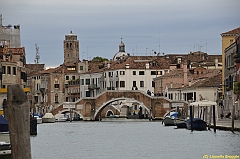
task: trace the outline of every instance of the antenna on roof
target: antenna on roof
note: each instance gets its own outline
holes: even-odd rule
[[[36,62],[34,63],[38,64],[40,59],[39,48],[37,45],[38,44],[35,44],[36,50],[36,55],[35,59],[37,60],[35,60]]]

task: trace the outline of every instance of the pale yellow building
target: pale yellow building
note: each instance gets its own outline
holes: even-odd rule
[[[232,30],[231,30],[221,34],[222,40],[222,85],[223,85],[222,89],[224,93],[224,84],[225,70],[224,72],[225,66],[225,62],[226,64],[225,57],[225,49],[231,45],[233,43],[234,43],[236,36],[240,34],[240,27],[237,28]]]

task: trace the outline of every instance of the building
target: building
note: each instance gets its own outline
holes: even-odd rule
[[[27,83],[26,64],[26,56],[25,49],[24,47],[20,47],[20,26],[18,25],[13,28],[12,27],[11,25],[5,26],[2,25],[2,14],[0,17],[0,26],[1,24],[0,33],[0,114],[3,114],[3,101],[7,99],[7,88],[9,85],[16,84],[20,84],[25,92],[27,93],[31,90],[27,87]]]
[[[221,34],[222,40],[222,63],[223,67],[222,72],[222,89],[224,93],[224,87],[225,83],[224,85],[225,73],[225,62],[226,64],[225,57],[225,49],[231,45],[233,43],[234,43],[236,36],[240,34],[240,27],[239,26],[238,28],[225,32]]]

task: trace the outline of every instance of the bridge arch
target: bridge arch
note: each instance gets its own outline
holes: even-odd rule
[[[81,112],[73,109],[64,109],[58,112],[59,113],[61,114],[65,112],[70,112],[71,111],[75,113],[80,115],[81,118],[83,118],[83,115],[80,113]]]
[[[130,100],[131,102],[138,103],[140,105],[141,105],[142,108],[145,108],[149,115],[150,113],[150,109],[141,102],[135,99],[131,98],[127,98],[123,97],[125,98],[114,98],[102,104],[95,112],[93,117],[96,121],[97,119],[97,118],[103,109],[105,108],[110,104],[116,101],[126,100]],[[119,112],[121,111],[119,110],[118,110]]]

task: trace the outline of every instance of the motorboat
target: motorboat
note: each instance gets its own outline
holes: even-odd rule
[[[56,114],[55,117],[55,121],[58,122],[66,122],[68,118],[64,116],[66,115],[63,114]]]
[[[183,119],[181,119],[181,120],[177,122],[175,119],[175,124],[177,127],[178,128],[187,128],[186,121]]]
[[[37,124],[41,124],[42,123],[42,119],[38,114],[34,114],[34,118],[38,119],[37,120]]]
[[[0,158],[3,159],[12,159],[11,149],[10,144],[10,138],[9,133],[8,122],[4,117],[0,115]]]
[[[42,118],[42,123],[55,123],[55,118],[52,113],[46,113]]]
[[[10,143],[9,130],[8,126],[8,122],[7,119],[6,119],[0,115],[0,142],[5,142]]]
[[[164,118],[162,122],[165,126],[175,126],[175,122],[177,121],[174,121],[179,119],[177,119],[178,113],[179,112],[169,112]]]
[[[206,130],[207,126],[207,123],[203,120],[199,118],[193,118],[192,121],[193,119],[193,123],[191,124],[191,119],[187,119],[186,121],[186,125],[188,130],[201,130],[199,131],[204,130]],[[192,129],[191,125],[194,127]]]
[[[12,159],[11,147],[10,143],[6,142],[4,142],[0,141],[0,158],[3,159]]]

